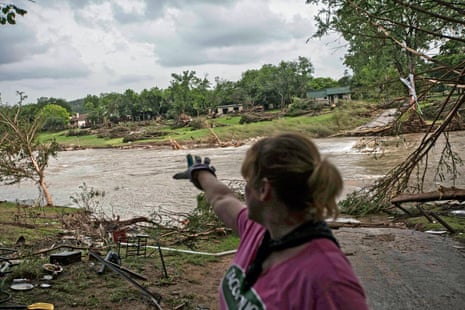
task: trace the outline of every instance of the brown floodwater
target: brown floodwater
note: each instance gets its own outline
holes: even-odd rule
[[[99,201],[108,216],[119,215],[123,218],[141,215],[145,216],[161,208],[175,212],[188,212],[196,206],[196,195],[200,192],[186,180],[173,180],[172,175],[185,169],[185,155],[189,153],[210,157],[217,170],[218,178],[228,183],[236,184],[241,182],[240,167],[245,152],[249,145],[238,147],[195,149],[191,150],[151,149],[91,149],[60,152],[56,159],[51,159],[46,172],[46,179],[55,205],[72,206],[70,197],[81,192],[79,186],[85,183],[89,187],[105,191],[105,196]],[[412,152],[422,139],[423,135],[412,134],[401,137],[381,138],[390,142],[382,149],[359,150],[353,147],[363,138],[349,137],[318,139],[314,140],[324,156],[328,157],[340,170],[346,183],[342,198],[348,193],[372,183],[400,163]],[[23,182],[17,185],[0,185],[0,200],[30,202],[38,197],[38,188],[30,182]],[[451,140],[458,154],[465,154],[465,132],[451,133]],[[429,182],[432,188],[439,185],[450,186],[449,181],[440,182],[431,176]],[[440,152],[440,142],[439,146],[432,151],[430,158],[435,161]],[[465,185],[463,174],[457,185]],[[374,137],[363,140],[375,141]]]

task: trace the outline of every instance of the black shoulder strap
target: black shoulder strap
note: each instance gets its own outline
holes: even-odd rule
[[[314,239],[321,238],[325,238],[333,241],[338,248],[339,245],[330,228],[324,221],[320,221],[316,222],[313,221],[307,222],[297,228],[279,240],[272,240],[268,231],[266,231],[256,255],[252,263],[248,268],[246,274],[241,290],[244,292],[251,288],[258,278],[262,270],[262,265],[265,260],[271,253],[298,246]]]

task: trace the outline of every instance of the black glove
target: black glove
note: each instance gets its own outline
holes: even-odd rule
[[[202,160],[200,156],[195,156],[195,163],[192,156],[193,155],[190,154],[186,155],[188,169],[183,172],[177,173],[172,177],[175,179],[189,179],[198,189],[203,190],[198,180],[195,176],[196,172],[203,170],[207,171],[211,173],[216,177],[216,169],[212,166],[210,166],[210,159],[207,157],[204,158],[204,162],[202,164]]]

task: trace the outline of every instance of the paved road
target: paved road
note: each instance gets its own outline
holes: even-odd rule
[[[362,130],[371,129],[379,127],[384,127],[390,124],[396,120],[398,116],[398,109],[393,108],[391,109],[387,109],[382,112],[378,116],[368,123],[358,127],[358,128],[354,130]]]
[[[344,228],[334,231],[341,244],[343,250],[348,256],[367,293],[370,308],[376,310],[439,309],[443,310],[454,309],[465,309],[465,252],[464,245],[456,243],[449,238],[444,236],[432,235],[421,232],[403,229],[387,228]]]

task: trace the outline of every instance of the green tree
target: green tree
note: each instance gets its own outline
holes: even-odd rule
[[[140,95],[143,105],[147,111],[150,111],[152,117],[160,116],[166,113],[168,108],[165,91],[157,87],[154,87],[149,90],[144,89]]]
[[[219,77],[215,77],[215,85],[213,89],[209,94],[210,108],[215,108],[222,105],[229,105],[231,104],[240,103],[235,101],[234,94],[237,88],[236,83],[231,81],[222,79]]]
[[[440,1],[428,0],[419,2],[400,0],[379,1],[365,0],[358,1],[346,0],[306,0],[311,4],[319,4],[321,9],[315,19],[318,29],[313,37],[321,37],[331,31],[335,31],[341,34],[348,43],[348,52],[345,57],[345,64],[349,66],[354,73],[354,82],[368,89],[376,85],[378,90],[383,91],[389,88],[395,92],[401,89],[405,91],[399,79],[410,74],[416,75],[425,66],[425,54],[430,51],[431,47],[442,42],[438,38],[449,38],[460,39],[460,28],[464,26],[463,9],[449,1]]]
[[[456,83],[465,84],[465,78],[458,73],[463,72],[465,64],[465,42],[450,40],[448,40],[440,47],[439,54],[433,57],[434,62],[431,66],[433,81],[435,82],[437,91],[443,91],[449,88]],[[457,92],[464,92],[464,88],[458,88]]]
[[[93,125],[101,124],[104,122],[105,112],[106,114],[105,108],[102,103],[99,97],[94,95],[87,95],[84,101],[84,110],[88,115],[88,117],[90,121]]]
[[[118,123],[127,112],[124,111],[123,106],[124,106],[123,101],[123,95],[116,93],[108,93],[106,94],[102,94],[98,100],[98,105],[101,106],[102,113],[105,120],[108,120],[114,123]]]
[[[327,88],[337,87],[339,85],[338,82],[331,78],[327,77],[316,77],[318,78],[313,78],[308,84],[309,88],[312,90],[319,90]]]
[[[50,98],[42,97],[37,100],[37,105],[40,111],[43,107],[49,104],[52,104],[57,105],[62,107],[70,114],[74,113],[73,112],[73,110],[71,106],[66,100],[59,98]]]
[[[242,78],[237,85],[244,91],[251,100],[252,105],[261,104],[275,104],[279,103],[282,109],[291,102],[291,98],[296,97],[305,97],[308,85],[312,78],[313,67],[310,61],[304,57],[299,57],[297,61],[282,61],[276,66],[269,64],[265,64],[258,70],[248,70],[242,74]]]
[[[172,79],[168,88],[169,92],[169,99],[171,103],[171,108],[175,117],[177,117],[183,113],[186,113],[191,115],[200,113],[200,111],[205,102],[206,90],[208,87],[209,83],[206,78],[202,79],[196,76],[196,71],[183,71],[183,74],[172,74]]]
[[[69,125],[70,115],[66,109],[59,105],[53,104],[47,104],[42,108],[40,112],[44,122],[42,129],[45,130],[57,131],[65,129]]]
[[[45,168],[47,167],[50,156],[55,157],[59,147],[55,140],[47,142],[43,142],[38,139],[39,133],[44,123],[43,114],[38,113],[32,122],[21,117],[21,105],[25,97],[23,93],[19,93],[20,100],[17,106],[12,107],[0,106],[0,182],[7,184],[14,184],[28,178],[38,184],[39,190],[43,196],[47,205],[53,205],[52,199],[45,181]]]
[[[126,111],[128,111],[127,113],[130,117],[132,121],[137,121],[141,120],[141,119],[143,112],[141,109],[140,100],[139,101],[139,96],[135,91],[131,89],[127,89],[122,96],[123,101],[123,105]]]

